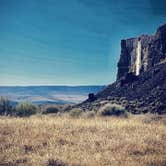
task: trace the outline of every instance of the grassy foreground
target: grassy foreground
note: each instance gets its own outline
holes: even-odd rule
[[[124,118],[93,118],[89,119],[81,118],[74,118],[55,116],[36,116],[28,118],[18,118],[0,117],[0,165],[7,166],[15,166],[19,165],[30,166],[63,166],[61,165],[81,166],[85,165],[92,166],[100,166],[104,165],[113,166],[166,166],[166,119],[148,115],[149,116],[132,116],[126,119]]]

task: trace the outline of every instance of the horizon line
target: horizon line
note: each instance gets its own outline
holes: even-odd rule
[[[58,84],[58,85],[51,84],[53,85],[49,84],[50,85],[41,84],[43,85],[38,84],[40,85],[0,85],[0,87],[46,87],[57,86],[61,87],[59,86],[63,87],[61,86],[65,87],[76,87],[83,86],[81,87],[86,86],[107,86],[107,84],[103,85],[105,84],[96,84],[98,85],[90,84],[84,84],[70,85],[69,84],[67,85],[61,84],[63,85]]]

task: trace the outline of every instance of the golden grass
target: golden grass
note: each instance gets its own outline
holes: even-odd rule
[[[140,116],[132,116],[128,119],[122,118],[99,118],[85,119],[81,118],[73,119],[68,117],[38,116],[27,118],[18,118],[0,117],[0,165],[6,165],[15,166],[19,165],[30,166],[55,166],[64,164],[74,166],[82,166],[86,165],[91,166],[144,166],[142,165],[151,166],[166,166],[166,128],[165,121],[155,118]]]

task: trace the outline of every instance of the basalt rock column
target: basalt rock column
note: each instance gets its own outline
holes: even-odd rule
[[[124,76],[128,73],[132,73],[138,76],[140,73],[144,72],[153,67],[159,63],[164,59],[166,59],[166,24],[160,27],[159,27],[155,35],[141,35],[140,37],[123,40],[121,42],[121,52],[120,59],[118,63],[118,69],[117,80]]]

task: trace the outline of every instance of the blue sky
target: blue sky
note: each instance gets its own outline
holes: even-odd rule
[[[116,79],[117,65],[120,53],[120,40],[123,39],[138,36],[142,34],[153,34],[159,25],[166,23],[166,4],[165,0],[124,0],[40,0],[0,0],[0,81],[0,85],[100,85],[109,84]]]

